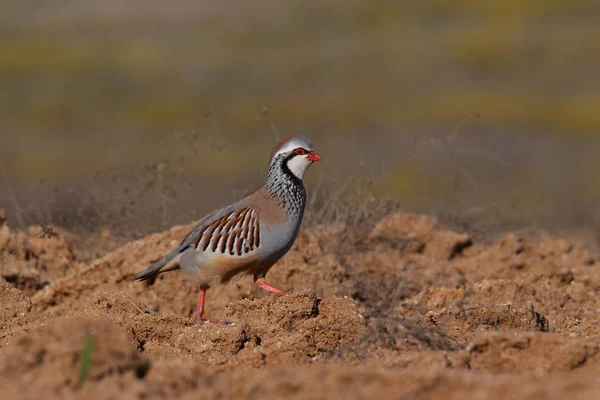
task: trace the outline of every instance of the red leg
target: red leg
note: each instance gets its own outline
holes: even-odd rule
[[[287,293],[286,291],[269,284],[266,281],[262,280],[258,280],[254,282],[256,286],[257,286],[271,293],[282,295]]]
[[[204,314],[204,306],[206,294],[206,289],[201,289],[198,298],[198,304],[197,313],[199,321],[206,320],[213,323],[223,324],[224,322],[222,321]]]

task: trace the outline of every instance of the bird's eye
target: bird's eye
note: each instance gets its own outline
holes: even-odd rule
[[[295,153],[299,155],[303,155],[305,154],[305,150],[302,148],[297,148],[296,150],[295,148]]]

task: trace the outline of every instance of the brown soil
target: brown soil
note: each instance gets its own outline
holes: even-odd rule
[[[467,234],[451,232],[432,218],[400,212],[383,219],[367,232],[341,225],[315,226],[303,231],[290,253],[269,272],[269,281],[291,292],[279,297],[259,291],[246,277],[208,291],[207,313],[232,323],[224,326],[197,322],[194,315],[197,290],[177,272],[166,273],[149,283],[133,282],[130,277],[176,245],[191,225],[179,226],[114,249],[115,243],[108,237],[81,238],[56,228],[49,237],[40,237],[37,226],[24,234],[0,226],[0,256],[3,261],[0,282],[0,384],[4,398],[87,398],[316,398],[493,399],[516,398],[597,398],[600,394],[600,335],[600,280],[599,261],[579,246],[562,239],[526,240],[511,233],[489,243],[474,242]],[[87,372],[80,376],[85,343],[93,343]]]

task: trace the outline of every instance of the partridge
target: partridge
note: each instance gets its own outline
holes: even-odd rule
[[[274,294],[283,294],[287,292],[266,282],[266,275],[270,268],[290,250],[297,236],[303,217],[306,201],[306,192],[302,180],[305,172],[315,162],[320,162],[321,158],[314,150],[311,141],[299,134],[284,139],[275,145],[271,153],[266,184],[256,192],[233,204],[211,212],[188,233],[177,247],[144,270],[135,275],[133,279],[141,281],[156,277],[160,273],[179,269],[199,286],[197,309],[198,319],[218,323],[223,322],[204,314],[204,308],[207,290],[216,283],[225,283],[238,274],[246,273],[253,276],[254,283],[259,287]],[[179,256],[178,262],[166,268],[167,264]]]

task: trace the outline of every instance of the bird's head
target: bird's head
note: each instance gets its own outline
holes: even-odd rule
[[[272,168],[276,162],[281,168],[289,170],[297,179],[302,179],[305,172],[314,162],[320,162],[321,158],[314,150],[312,143],[306,137],[299,135],[294,135],[284,139],[275,145],[271,154],[270,165]]]

